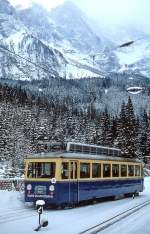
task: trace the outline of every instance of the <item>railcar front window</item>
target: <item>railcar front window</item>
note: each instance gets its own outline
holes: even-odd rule
[[[117,164],[113,164],[112,167],[112,177],[119,177],[119,165]]]
[[[27,177],[30,178],[51,178],[55,177],[56,163],[54,162],[36,162],[32,163],[29,163],[28,166],[28,170]]]
[[[111,167],[110,164],[103,164],[103,177],[110,177],[110,171]]]
[[[93,163],[92,166],[92,177],[95,178],[101,177],[101,164],[97,163]]]
[[[80,163],[80,178],[89,178],[90,176],[90,164],[88,163]]]
[[[127,165],[121,165],[121,177],[126,177],[127,175]]]
[[[134,176],[134,166],[132,165],[128,165],[128,176]]]

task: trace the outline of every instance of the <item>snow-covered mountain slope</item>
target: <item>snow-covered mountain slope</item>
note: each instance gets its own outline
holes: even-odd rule
[[[37,36],[41,39],[55,46],[59,46],[65,50],[71,49],[76,50],[81,53],[81,52],[86,54],[92,52],[100,52],[107,45],[112,42],[106,42],[102,37],[98,37],[95,31],[89,26],[88,19],[82,11],[74,4],[68,1],[67,1],[49,12],[38,4],[33,4],[31,8],[20,10],[18,8],[18,13],[20,18],[29,29]]]
[[[89,25],[87,21],[88,21],[87,17],[84,14],[76,5],[68,1],[65,2],[65,3],[52,10],[50,13],[50,17],[54,20],[57,26],[56,30],[62,35],[62,37],[70,43],[72,47],[85,54],[93,52],[99,52],[105,45],[102,43],[101,38],[96,35],[96,34]]]
[[[30,8],[22,10],[18,9],[18,13],[20,18],[29,30],[35,35],[46,43],[58,49],[63,53],[64,53],[69,62],[69,58],[78,60],[82,57],[80,62],[88,57],[88,61],[84,60],[84,64],[88,65],[93,67],[93,54],[101,54],[97,60],[95,61],[94,66],[101,71],[111,71],[116,68],[114,66],[118,67],[116,55],[114,53],[113,56],[114,60],[112,62],[112,53],[108,48],[106,51],[106,47],[111,48],[114,44],[103,36],[104,35],[97,36],[97,34],[92,28],[90,21],[80,9],[74,4],[70,2],[66,1],[65,3],[52,10],[51,12],[48,12],[43,8],[40,5],[34,4]]]
[[[7,0],[0,0],[0,23],[1,21],[0,28],[0,77],[2,78],[30,80],[35,79],[49,78],[50,76],[55,77],[59,76],[64,77],[65,64],[68,63],[61,52],[45,44],[39,39],[33,36],[30,32],[23,24],[17,16],[14,8],[10,4]],[[9,54],[8,50],[14,52]],[[32,63],[27,62],[29,59]],[[40,69],[41,66],[45,69]],[[21,57],[25,58],[26,60],[22,59]],[[34,63],[38,65],[36,67]],[[14,55],[18,54],[19,56]]]
[[[11,35],[14,34],[22,29],[23,30],[25,30],[24,26],[23,28],[21,23],[17,18],[17,16],[15,10],[10,4],[7,0],[1,0],[0,3],[0,38],[1,40],[7,38]]]
[[[44,8],[36,4],[32,4],[32,6],[26,9],[14,9],[7,0],[0,0],[0,45],[39,65],[36,66],[0,48],[0,77],[4,78],[28,80],[53,77],[72,78],[93,77],[102,75],[106,75],[111,72],[120,72],[125,64],[132,73],[139,73],[149,77],[150,73],[149,63],[150,55],[150,45],[148,40],[140,41],[127,48],[125,48],[114,50],[115,46],[107,37],[107,32],[105,37],[104,32],[100,32],[94,25],[92,29],[92,24],[86,15],[73,3],[66,1],[65,2],[49,12]],[[145,35],[142,31],[141,34],[138,30],[134,33],[130,32],[126,32],[130,39],[132,39],[132,34],[136,38]],[[126,34],[124,30],[122,34]]]
[[[25,9],[21,9],[17,8],[17,12],[20,19],[32,33],[32,34],[51,45],[55,46],[62,41],[61,35],[56,31],[56,26],[54,21],[50,18],[49,13],[47,10],[40,5],[33,3],[34,4],[30,7]]]
[[[130,47],[126,48],[121,48],[117,50],[116,50],[115,54],[116,53],[119,59],[119,62],[122,68],[125,65],[126,68],[131,71],[134,72],[142,74],[147,77],[150,77],[150,45],[149,38],[150,40],[150,35],[144,35],[146,36],[137,39]]]
[[[59,27],[57,23],[51,18],[55,17],[55,13],[53,11],[53,17],[51,17],[50,13],[40,6],[34,4],[31,8],[24,10],[15,10],[7,0],[2,0],[0,3],[0,67],[0,77],[3,78],[25,80],[40,79],[52,77],[73,78],[98,77],[100,72],[97,67],[94,71],[91,58],[89,64],[79,66],[77,63],[71,61],[67,54],[69,52],[75,52],[73,56],[77,60],[79,59],[79,55],[84,57],[83,50],[86,48],[91,51],[98,49],[97,43],[101,41],[84,22],[84,19],[81,26],[80,23],[78,31],[76,26],[77,33],[71,36],[71,32],[67,35],[66,31]],[[82,42],[84,37],[81,33],[83,29],[89,37],[85,46],[85,41],[79,48],[75,42],[78,38],[78,35],[82,36],[81,41]],[[76,14],[80,15],[80,10],[75,8]],[[74,12],[74,7],[69,5],[72,9],[70,10]],[[67,21],[64,26],[69,28]],[[66,10],[66,5],[61,8]],[[76,18],[71,27],[76,21]],[[72,57],[71,53],[70,53],[70,57]]]
[[[8,48],[10,51],[14,51],[19,56],[11,55],[3,50],[2,49],[1,64],[2,65],[1,72],[1,78],[27,79],[29,80],[36,79],[48,78],[49,76],[54,77],[60,76],[63,77],[65,66],[66,61],[63,56],[60,52],[52,48],[47,47],[46,45],[36,38],[29,34],[21,31],[14,34],[7,38],[3,44],[4,48]],[[25,60],[21,58],[27,58]],[[30,62],[27,61],[32,61]]]
[[[141,28],[135,24],[125,24],[125,22],[120,22],[119,21],[117,25],[110,25],[112,24],[107,25],[98,23],[94,21],[93,24],[93,28],[96,30],[98,35],[104,34],[106,38],[111,38],[111,40],[115,45],[113,49],[113,46],[111,47],[113,52],[117,55],[118,62],[120,66],[121,67],[116,67],[116,71],[121,70],[119,69],[126,71],[126,69],[130,70],[130,72],[134,72],[145,75],[149,77],[150,73],[149,67],[150,51],[150,35],[144,32],[142,28]],[[124,47],[119,49],[119,45],[120,45],[129,41],[134,41],[134,43],[128,47]]]

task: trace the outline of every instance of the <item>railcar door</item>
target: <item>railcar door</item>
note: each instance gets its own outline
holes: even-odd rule
[[[74,204],[77,204],[79,200],[79,191],[78,176],[78,165],[79,165],[78,161],[70,161],[70,202]]]

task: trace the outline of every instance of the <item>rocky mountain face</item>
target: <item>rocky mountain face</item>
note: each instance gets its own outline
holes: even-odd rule
[[[20,19],[32,33],[34,35],[49,44],[54,45],[57,41],[61,40],[61,39],[60,35],[56,32],[56,26],[54,21],[50,18],[49,13],[47,10],[40,5],[34,3],[31,7],[24,9],[18,9],[18,15]]]
[[[93,66],[101,71],[108,72],[112,71],[118,67],[118,62],[117,57],[111,49],[114,44],[102,35],[98,36],[96,32],[92,28],[90,21],[86,15],[74,4],[68,1],[49,12],[37,4],[33,4],[30,8],[22,10],[18,10],[19,17],[24,24],[34,35],[42,40],[47,44],[56,48],[62,52],[68,61],[67,72],[67,76],[75,78],[85,76],[83,77],[95,76],[93,72]],[[76,67],[77,63],[81,63],[81,67],[89,65],[90,74],[86,69],[80,69],[80,66]],[[77,61],[73,64],[74,68],[70,67],[70,64],[72,64],[72,59]],[[98,58],[93,62],[93,54],[95,57],[95,53]]]
[[[64,76],[64,72],[66,60],[63,56],[61,52],[49,46],[49,47],[45,44],[39,39],[33,36],[26,26],[21,22],[14,8],[10,4],[7,0],[2,0],[0,3],[0,65],[1,63],[0,70],[0,78],[17,79],[26,80],[39,79],[59,76],[62,77]],[[31,63],[27,62],[31,60]],[[41,66],[44,69],[40,69]]]
[[[17,16],[15,10],[10,4],[7,0],[1,0],[0,3],[0,39],[6,38],[15,33],[21,29],[21,24],[19,20],[18,22]]]
[[[96,53],[100,51],[103,47],[104,46],[102,43],[101,38],[96,35],[93,30],[89,27],[86,16],[81,11],[81,10],[72,3],[70,2],[66,2],[62,5],[61,5],[54,9],[50,12],[50,16],[55,22],[57,26],[56,30],[62,35],[63,39],[67,40],[70,44],[72,47],[85,54],[94,52]]]
[[[14,9],[7,0],[0,0],[0,56],[0,77],[3,78],[27,80],[40,79],[52,77],[72,78],[93,77],[102,75],[106,75],[111,72],[120,72],[124,66],[123,72],[127,72],[141,74],[147,77],[150,75],[149,56],[150,52],[149,48],[150,48],[148,40],[143,41],[141,45],[137,43],[129,48],[114,50],[116,44],[107,39],[107,33],[105,38],[102,33],[93,26],[87,16],[74,4],[68,1],[49,12],[41,6],[35,3],[30,7],[26,9]],[[140,36],[145,36],[145,33],[140,33],[137,29],[136,35]],[[8,51],[8,50],[12,51],[20,56],[16,56]],[[130,30],[129,34],[131,39],[131,32]],[[25,60],[20,57],[22,57],[27,58]],[[29,60],[33,63],[30,63],[26,60]],[[123,30],[123,36],[125,33]]]
[[[49,12],[37,4],[33,4],[30,8],[18,11],[20,18],[29,29],[41,39],[45,41],[50,44],[52,44],[55,46],[59,46],[64,49],[72,49],[81,53],[86,53],[96,52],[94,53],[100,52],[102,48],[106,46],[106,44],[102,43],[102,39],[96,35],[96,34],[89,25],[87,21],[87,18],[81,10],[74,4],[68,1]]]

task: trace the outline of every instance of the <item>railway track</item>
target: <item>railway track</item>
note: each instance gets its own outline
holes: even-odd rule
[[[4,209],[0,209],[0,224],[8,223],[14,221],[16,221],[26,218],[33,216],[36,216],[37,215],[35,211],[34,213],[33,210],[30,210],[29,212],[29,208],[23,208],[20,207],[16,208],[9,208],[5,210]]]
[[[134,214],[136,212],[146,206],[150,205],[150,200],[148,200],[131,208],[119,213],[116,215],[112,217],[97,224],[96,225],[84,230],[78,234],[95,234],[99,233],[104,230],[116,223],[129,216],[130,215]]]

